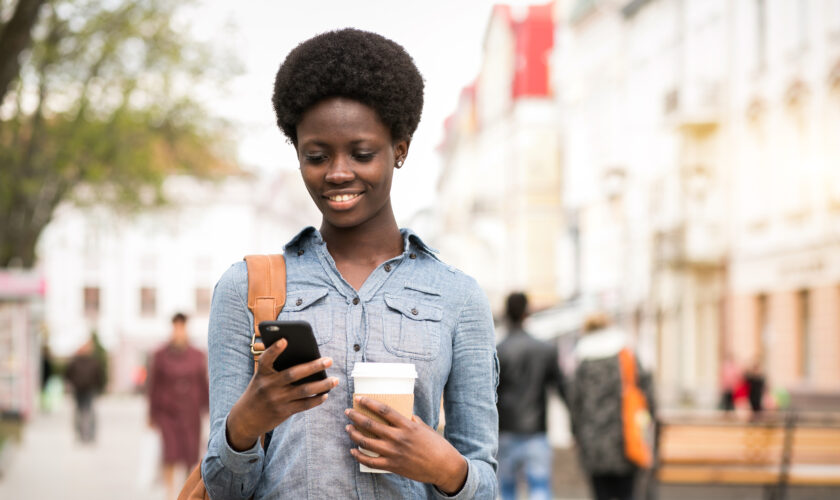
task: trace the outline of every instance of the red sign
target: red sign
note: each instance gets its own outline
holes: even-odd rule
[[[35,272],[13,271],[0,271],[0,298],[15,298],[37,296],[44,296],[46,289],[46,282],[43,276]]]

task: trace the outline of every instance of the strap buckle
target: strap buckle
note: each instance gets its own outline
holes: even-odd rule
[[[256,332],[253,332],[252,335],[250,346],[251,353],[256,357],[260,355],[264,352],[265,349],[260,350],[256,350],[255,348],[256,338]]]

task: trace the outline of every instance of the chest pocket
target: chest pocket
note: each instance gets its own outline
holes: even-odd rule
[[[397,356],[421,360],[432,360],[438,355],[440,348],[441,322],[443,313],[441,307],[410,297],[402,297],[386,294],[384,300],[387,307],[383,319],[383,339],[386,349],[391,353]]]
[[[333,328],[332,313],[327,301],[328,288],[313,289],[287,292],[286,304],[278,317],[279,320],[300,320],[307,321],[312,327],[318,346],[324,345],[331,341],[333,334]]]

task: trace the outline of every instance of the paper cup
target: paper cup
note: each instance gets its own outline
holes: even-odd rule
[[[355,396],[362,396],[379,401],[393,408],[408,419],[413,415],[414,385],[417,375],[414,364],[406,363],[359,363],[355,364],[351,375],[354,379],[354,398],[353,403],[354,409],[382,423],[386,423],[383,419],[358,405],[355,401]],[[360,471],[374,473],[388,473],[389,471],[374,469],[360,463]],[[360,452],[372,457],[379,455],[359,447]]]

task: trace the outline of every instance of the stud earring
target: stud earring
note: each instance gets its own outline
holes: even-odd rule
[[[404,160],[403,159],[399,159],[396,163],[397,168],[401,168],[403,165]]]

